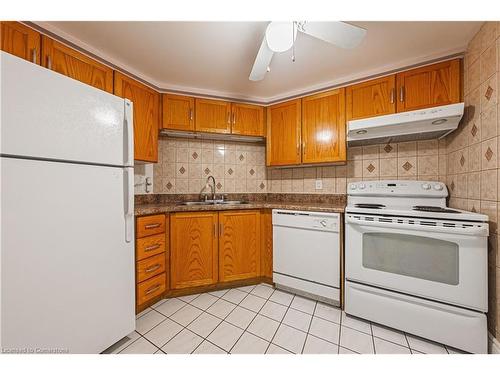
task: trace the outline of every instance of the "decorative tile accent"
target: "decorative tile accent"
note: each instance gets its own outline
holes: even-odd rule
[[[370,173],[374,171],[375,170],[375,166],[374,168],[373,164],[370,163],[367,168],[367,169]]]
[[[478,129],[475,123],[474,123],[471,129],[471,133],[473,137],[475,137],[478,131]]]
[[[450,188],[453,192],[455,189],[455,184],[453,180],[450,185]]]
[[[231,175],[234,173],[233,169],[231,168],[228,169],[228,174]]]
[[[198,157],[199,156],[197,152],[193,152],[192,157],[192,158],[196,160]]]
[[[209,167],[205,168],[204,173],[207,175],[211,172],[209,168],[207,168]]]
[[[216,184],[217,189],[219,189],[219,191],[222,187],[222,185],[220,182]]]
[[[463,167],[465,163],[465,159],[463,155],[461,155],[460,161],[460,165]]]
[[[170,190],[171,190],[173,186],[171,182],[168,182],[166,185],[167,189]]]
[[[487,100],[491,100],[490,99],[493,93],[493,89],[489,84],[486,90],[485,95],[484,95]]]
[[[262,191],[265,187],[265,185],[262,181],[261,184],[260,183],[259,187]]]
[[[491,158],[492,158],[493,154],[493,152],[490,147],[488,147],[486,152],[484,156],[489,162]]]
[[[412,167],[413,169],[413,165],[407,161],[407,162],[404,163],[402,167],[407,171],[409,171]]]
[[[251,173],[249,174],[253,176],[255,174],[255,170],[254,169],[250,169],[249,173]]]
[[[241,161],[245,160],[244,159],[244,158],[243,154],[240,154],[239,159]]]
[[[180,173],[183,174],[187,171],[186,170],[182,165],[181,168],[179,170]]]
[[[389,144],[388,144],[383,148],[386,153],[390,153],[393,149],[393,147]]]

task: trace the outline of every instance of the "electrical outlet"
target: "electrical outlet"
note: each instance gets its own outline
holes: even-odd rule
[[[315,181],[315,189],[318,190],[322,190],[323,187],[322,180],[319,179]]]

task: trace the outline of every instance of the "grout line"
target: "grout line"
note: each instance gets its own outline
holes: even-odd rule
[[[317,303],[316,301],[311,317],[306,334],[306,338],[305,339],[302,347],[301,354],[303,354],[306,342],[307,342],[310,329],[314,316],[315,311],[316,313]]]
[[[267,348],[266,349],[266,353],[269,348],[271,344],[277,345],[274,343],[273,342],[274,338],[280,327],[285,317],[289,310],[292,303],[296,296],[296,294],[295,293],[291,301],[290,300],[290,304],[285,312],[285,313],[272,337],[269,341],[269,344]],[[284,349],[290,351],[290,350],[283,348]],[[297,353],[292,353],[295,354]]]
[[[376,349],[374,340],[373,329],[371,322],[370,324],[370,329],[372,342],[373,348],[373,354],[376,354]]]

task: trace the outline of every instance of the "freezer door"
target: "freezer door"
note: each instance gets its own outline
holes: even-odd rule
[[[1,119],[0,123],[1,131],[0,153],[6,155],[120,166],[133,166],[133,126],[131,102],[36,65],[4,52],[0,52]]]
[[[133,233],[127,233],[127,213],[134,201],[127,192],[134,190],[124,182],[128,180],[125,168],[95,166],[8,158],[1,157],[1,331],[0,345],[4,350],[65,351],[72,353],[99,353],[135,329],[134,238],[133,225],[128,227]]]

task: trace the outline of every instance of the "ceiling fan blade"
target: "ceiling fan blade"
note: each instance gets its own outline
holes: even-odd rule
[[[366,30],[360,27],[351,25],[350,24],[338,21],[324,22],[306,22],[301,23],[302,27],[298,29],[307,34],[327,42],[343,48],[353,48],[359,45],[366,34]]]
[[[255,81],[259,81],[263,79],[266,73],[273,56],[274,52],[269,48],[265,37],[264,37],[257,55],[251,72],[248,80]]]

